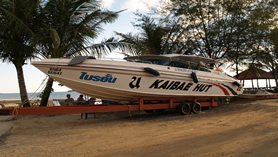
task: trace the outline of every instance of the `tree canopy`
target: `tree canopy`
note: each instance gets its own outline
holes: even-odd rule
[[[18,77],[21,97],[23,103],[29,103],[26,90],[22,67],[27,59],[31,59],[38,56],[51,57],[61,57],[75,55],[82,55],[90,53],[97,53],[101,51],[88,51],[87,46],[92,43],[102,30],[103,24],[115,22],[119,12],[114,12],[107,10],[101,8],[98,0],[46,0],[48,1],[32,0],[23,1],[17,0],[2,0],[0,3],[0,25],[2,29],[0,33],[0,54],[1,60],[11,62],[15,65],[18,73]],[[53,79],[50,77],[42,96],[42,101],[41,105],[45,106],[52,88]]]
[[[5,62],[11,62],[16,68],[19,86],[21,99],[23,106],[30,106],[27,94],[24,78],[22,66],[24,65],[26,60],[29,60],[35,57],[38,53],[36,46],[37,37],[35,33],[36,23],[36,19],[38,15],[38,10],[40,2],[35,0],[18,1],[2,0],[0,3],[0,24],[1,28],[0,37],[0,59]]]
[[[98,36],[102,29],[102,25],[108,23],[112,23],[118,16],[118,12],[113,12],[106,10],[102,10],[98,1],[94,0],[80,0],[76,1],[68,0],[50,0],[41,8],[40,21],[41,27],[37,30],[40,37],[39,40],[39,47],[40,51],[43,56],[57,58],[67,56],[87,54],[96,52],[100,51],[92,51],[90,52],[87,48],[90,43]],[[41,106],[47,106],[47,101],[52,90],[53,79],[49,78],[48,82],[42,95]]]
[[[239,68],[248,63],[255,64],[266,67],[273,70],[277,67],[277,42],[275,37],[277,28],[278,3],[274,0],[268,0],[264,1],[258,0],[250,1],[218,0],[205,0],[189,1],[185,0],[179,1],[172,0],[170,1],[164,1],[161,8],[155,9],[156,13],[146,14],[139,14],[139,18],[134,23],[134,27],[139,28],[139,33],[135,34],[126,34],[116,33],[126,42],[132,45],[137,49],[140,48],[140,52],[161,54],[168,53],[192,54],[212,58],[221,58],[234,63],[237,74],[241,69]],[[157,29],[164,31],[159,35],[155,35]],[[154,43],[153,37],[157,37]],[[271,60],[266,61],[267,58]]]

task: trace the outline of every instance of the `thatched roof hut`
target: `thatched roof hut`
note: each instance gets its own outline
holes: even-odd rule
[[[247,80],[251,80],[252,86],[253,89],[254,87],[253,80],[256,79],[257,81],[257,88],[259,88],[259,81],[257,80],[261,79],[265,79],[266,81],[266,88],[271,88],[270,79],[275,79],[270,72],[267,72],[261,69],[257,68],[253,66],[250,67],[250,68],[242,72],[237,75],[234,76],[234,78],[239,79],[241,81],[243,81],[243,85],[244,85],[244,81]]]

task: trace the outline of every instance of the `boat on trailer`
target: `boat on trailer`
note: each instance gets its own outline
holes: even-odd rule
[[[131,102],[140,97],[172,98],[191,97],[228,97],[237,96],[243,92],[242,84],[237,80],[216,69],[212,69],[211,67],[219,62],[213,59],[198,56],[175,54],[170,54],[166,55],[147,55],[126,57],[124,61],[106,60],[99,60],[93,57],[85,56],[79,56],[72,58],[52,58],[31,62],[34,66],[52,78],[72,89],[78,92],[88,96],[105,100]]]

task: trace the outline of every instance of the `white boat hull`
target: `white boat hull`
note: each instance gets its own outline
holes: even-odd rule
[[[54,79],[72,89],[85,95],[106,100],[121,101],[132,101],[136,97],[219,97],[236,96],[242,93],[242,88],[233,84],[235,80],[219,72],[212,73],[201,71],[156,65],[140,63],[116,61],[86,59],[83,63],[72,66],[67,66],[71,59],[49,59],[38,62],[32,62],[33,65]],[[160,76],[155,76],[143,70],[147,67],[150,67],[160,73]],[[194,71],[198,78],[198,83],[195,84],[191,76],[192,71]]]

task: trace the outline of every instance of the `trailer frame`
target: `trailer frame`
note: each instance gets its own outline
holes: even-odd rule
[[[182,97],[176,98],[164,98],[158,97],[160,98],[142,97],[135,97],[133,103],[122,104],[118,104],[115,102],[112,104],[105,104],[95,105],[97,104],[89,105],[84,105],[62,106],[57,106],[35,107],[5,107],[0,109],[0,115],[42,115],[61,114],[65,114],[88,113],[95,113],[106,112],[135,111],[146,111],[164,109],[178,109],[180,105],[184,102],[186,104],[191,105],[194,103],[199,103],[201,107],[212,107],[217,106],[217,102],[215,97],[188,97],[180,98]]]

